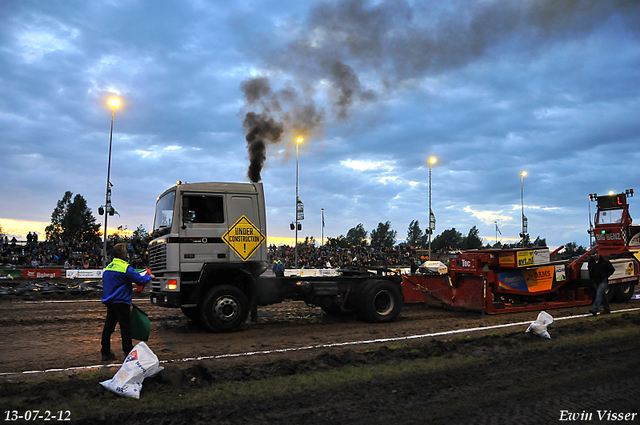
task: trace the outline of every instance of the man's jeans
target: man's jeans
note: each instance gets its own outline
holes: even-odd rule
[[[105,306],[107,307],[107,314],[103,330],[101,343],[102,347],[101,352],[104,354],[108,354],[111,350],[111,336],[115,329],[117,323],[119,323],[121,332],[122,343],[122,347],[125,357],[133,348],[131,332],[131,314],[130,312],[131,306],[127,304],[117,303]]]
[[[601,305],[602,303],[604,311],[609,311],[610,309],[607,299],[606,294],[607,289],[609,285],[607,280],[602,281],[604,282],[600,282],[597,288],[596,296],[592,308],[597,311]]]

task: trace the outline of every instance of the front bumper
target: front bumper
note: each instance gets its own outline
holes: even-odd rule
[[[152,292],[150,296],[151,303],[158,306],[172,308],[179,308],[181,305],[181,293],[172,293]]]

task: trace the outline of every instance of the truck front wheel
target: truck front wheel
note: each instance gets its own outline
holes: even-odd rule
[[[365,283],[359,292],[357,302],[356,313],[361,319],[376,323],[383,323],[395,321],[398,317],[402,308],[403,298],[399,288],[391,282],[380,280],[372,280]]]
[[[246,321],[249,309],[249,305],[247,297],[241,290],[234,286],[228,285],[221,285],[212,288],[206,295],[200,311],[202,321],[209,330],[215,332],[230,332],[236,330]]]

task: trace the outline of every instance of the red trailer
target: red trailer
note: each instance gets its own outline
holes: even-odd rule
[[[633,196],[633,189],[619,194],[604,196],[590,195],[590,199],[598,204],[593,232],[597,244],[585,254],[576,259],[552,261],[552,254],[547,247],[463,251],[457,257],[450,260],[448,274],[405,274],[403,290],[406,303],[420,303],[454,309],[483,311],[489,314],[571,307],[591,304],[594,291],[586,269],[589,256],[594,249],[599,249],[600,253],[611,261],[616,271],[609,279],[610,287],[607,295],[609,299],[624,301],[631,299],[636,285],[640,280],[640,263],[637,258],[640,244],[640,226],[633,226],[629,212],[627,198]]]

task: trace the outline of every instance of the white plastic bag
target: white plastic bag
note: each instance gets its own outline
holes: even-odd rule
[[[531,332],[535,335],[546,338],[550,338],[547,328],[553,321],[553,317],[549,314],[543,311],[538,314],[537,320],[531,323],[525,333]]]
[[[144,342],[139,342],[128,355],[120,369],[112,379],[104,381],[100,383],[103,387],[119,395],[139,399],[143,380],[147,377],[154,375],[163,369],[159,364],[158,358]]]

